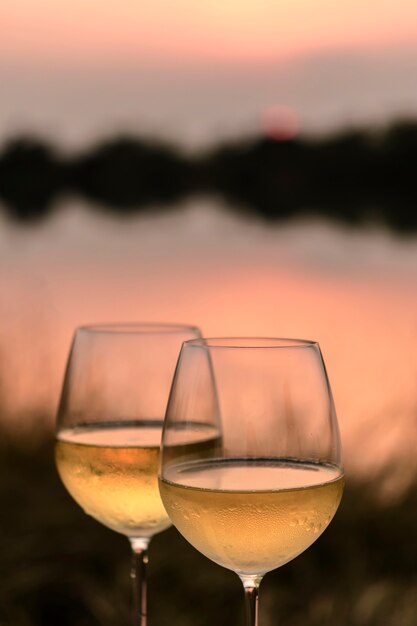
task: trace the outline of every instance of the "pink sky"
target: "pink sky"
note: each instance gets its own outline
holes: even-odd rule
[[[417,42],[417,3],[413,0],[352,0],[345,2],[330,0],[238,0],[199,2],[192,0],[142,0],[140,2],[113,0],[15,0],[0,4],[0,57],[5,61],[43,62],[90,63],[117,61],[130,62],[146,59],[192,61],[199,59],[233,60],[277,58],[322,50],[382,46],[403,46]]]
[[[0,2],[0,143],[21,133],[34,133],[72,150],[114,133],[125,132],[163,138],[193,148],[264,130],[265,113],[275,106],[293,110],[300,133],[325,133],[351,126],[383,125],[400,118],[415,116],[417,105],[417,0],[351,0],[347,3],[333,0],[152,0],[17,0]]]

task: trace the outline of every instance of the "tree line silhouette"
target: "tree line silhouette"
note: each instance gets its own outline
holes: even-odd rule
[[[119,136],[93,146],[90,150],[66,157],[46,143],[32,138],[17,138],[8,142],[0,153],[0,200],[11,217],[22,221],[36,221],[48,215],[61,197],[75,194],[116,213],[122,214],[133,213],[152,206],[173,205],[186,196],[197,194],[213,194],[223,197],[236,210],[272,221],[277,221],[304,214],[316,214],[354,224],[361,224],[376,220],[404,233],[417,230],[417,121],[401,121],[382,131],[354,130],[323,138],[301,137],[281,142],[267,137],[258,137],[227,143],[195,155],[187,156],[173,146],[126,136]]]

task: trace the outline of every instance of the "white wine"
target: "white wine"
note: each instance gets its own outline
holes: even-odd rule
[[[334,515],[340,502],[344,485],[344,479],[339,468],[329,465],[290,460],[246,459],[231,460],[223,459],[182,464],[171,470],[160,481],[160,490],[163,503],[173,523],[191,544],[211,560],[242,575],[261,575],[284,564],[298,555],[313,543],[327,527]]]
[[[55,452],[57,467],[61,478],[68,491],[85,512],[113,530],[129,536],[149,537],[169,527],[170,523],[157,491],[157,475],[159,464],[159,448],[161,433],[161,425],[138,427],[120,427],[116,426],[79,428],[60,432],[57,439]]]
[[[169,527],[171,523],[161,501],[158,488],[158,475],[162,426],[161,420],[153,422],[129,422],[100,425],[91,425],[59,431],[57,438],[55,452],[57,467],[61,478],[68,491],[85,512],[106,526],[129,537],[151,537]],[[214,429],[200,428],[185,432],[182,438],[178,438],[178,450],[188,449],[191,455],[194,448],[201,454],[201,447],[209,452],[214,447],[216,440]]]

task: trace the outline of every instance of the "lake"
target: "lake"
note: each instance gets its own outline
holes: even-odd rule
[[[417,238],[400,238],[381,227],[352,230],[317,219],[293,221],[276,226],[240,217],[219,201],[198,197],[172,210],[166,208],[121,219],[76,200],[67,199],[46,222],[28,226],[10,221],[0,212],[0,404],[2,424],[23,436],[52,427],[73,328],[86,323],[120,321],[170,321],[199,324],[205,335],[263,335],[314,339],[320,342],[332,385],[343,438],[347,473],[372,478],[384,467],[384,491],[391,494],[417,472],[415,445],[417,436]]]

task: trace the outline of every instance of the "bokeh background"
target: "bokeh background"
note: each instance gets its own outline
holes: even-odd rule
[[[0,624],[5,626],[127,624],[129,620],[128,542],[88,519],[73,503],[56,477],[52,453],[53,423],[73,327],[92,322],[150,321],[196,323],[209,335],[266,335],[310,338],[320,341],[331,380],[343,438],[348,485],[343,504],[329,531],[304,556],[266,577],[261,590],[261,624],[411,626],[417,616],[417,492],[417,191],[417,4],[412,0],[366,0],[337,3],[326,0],[231,0],[227,2],[79,0],[18,0],[0,5],[0,497]],[[236,576],[208,562],[171,530],[154,539],[150,552],[150,624],[204,625],[242,623],[241,586]]]

